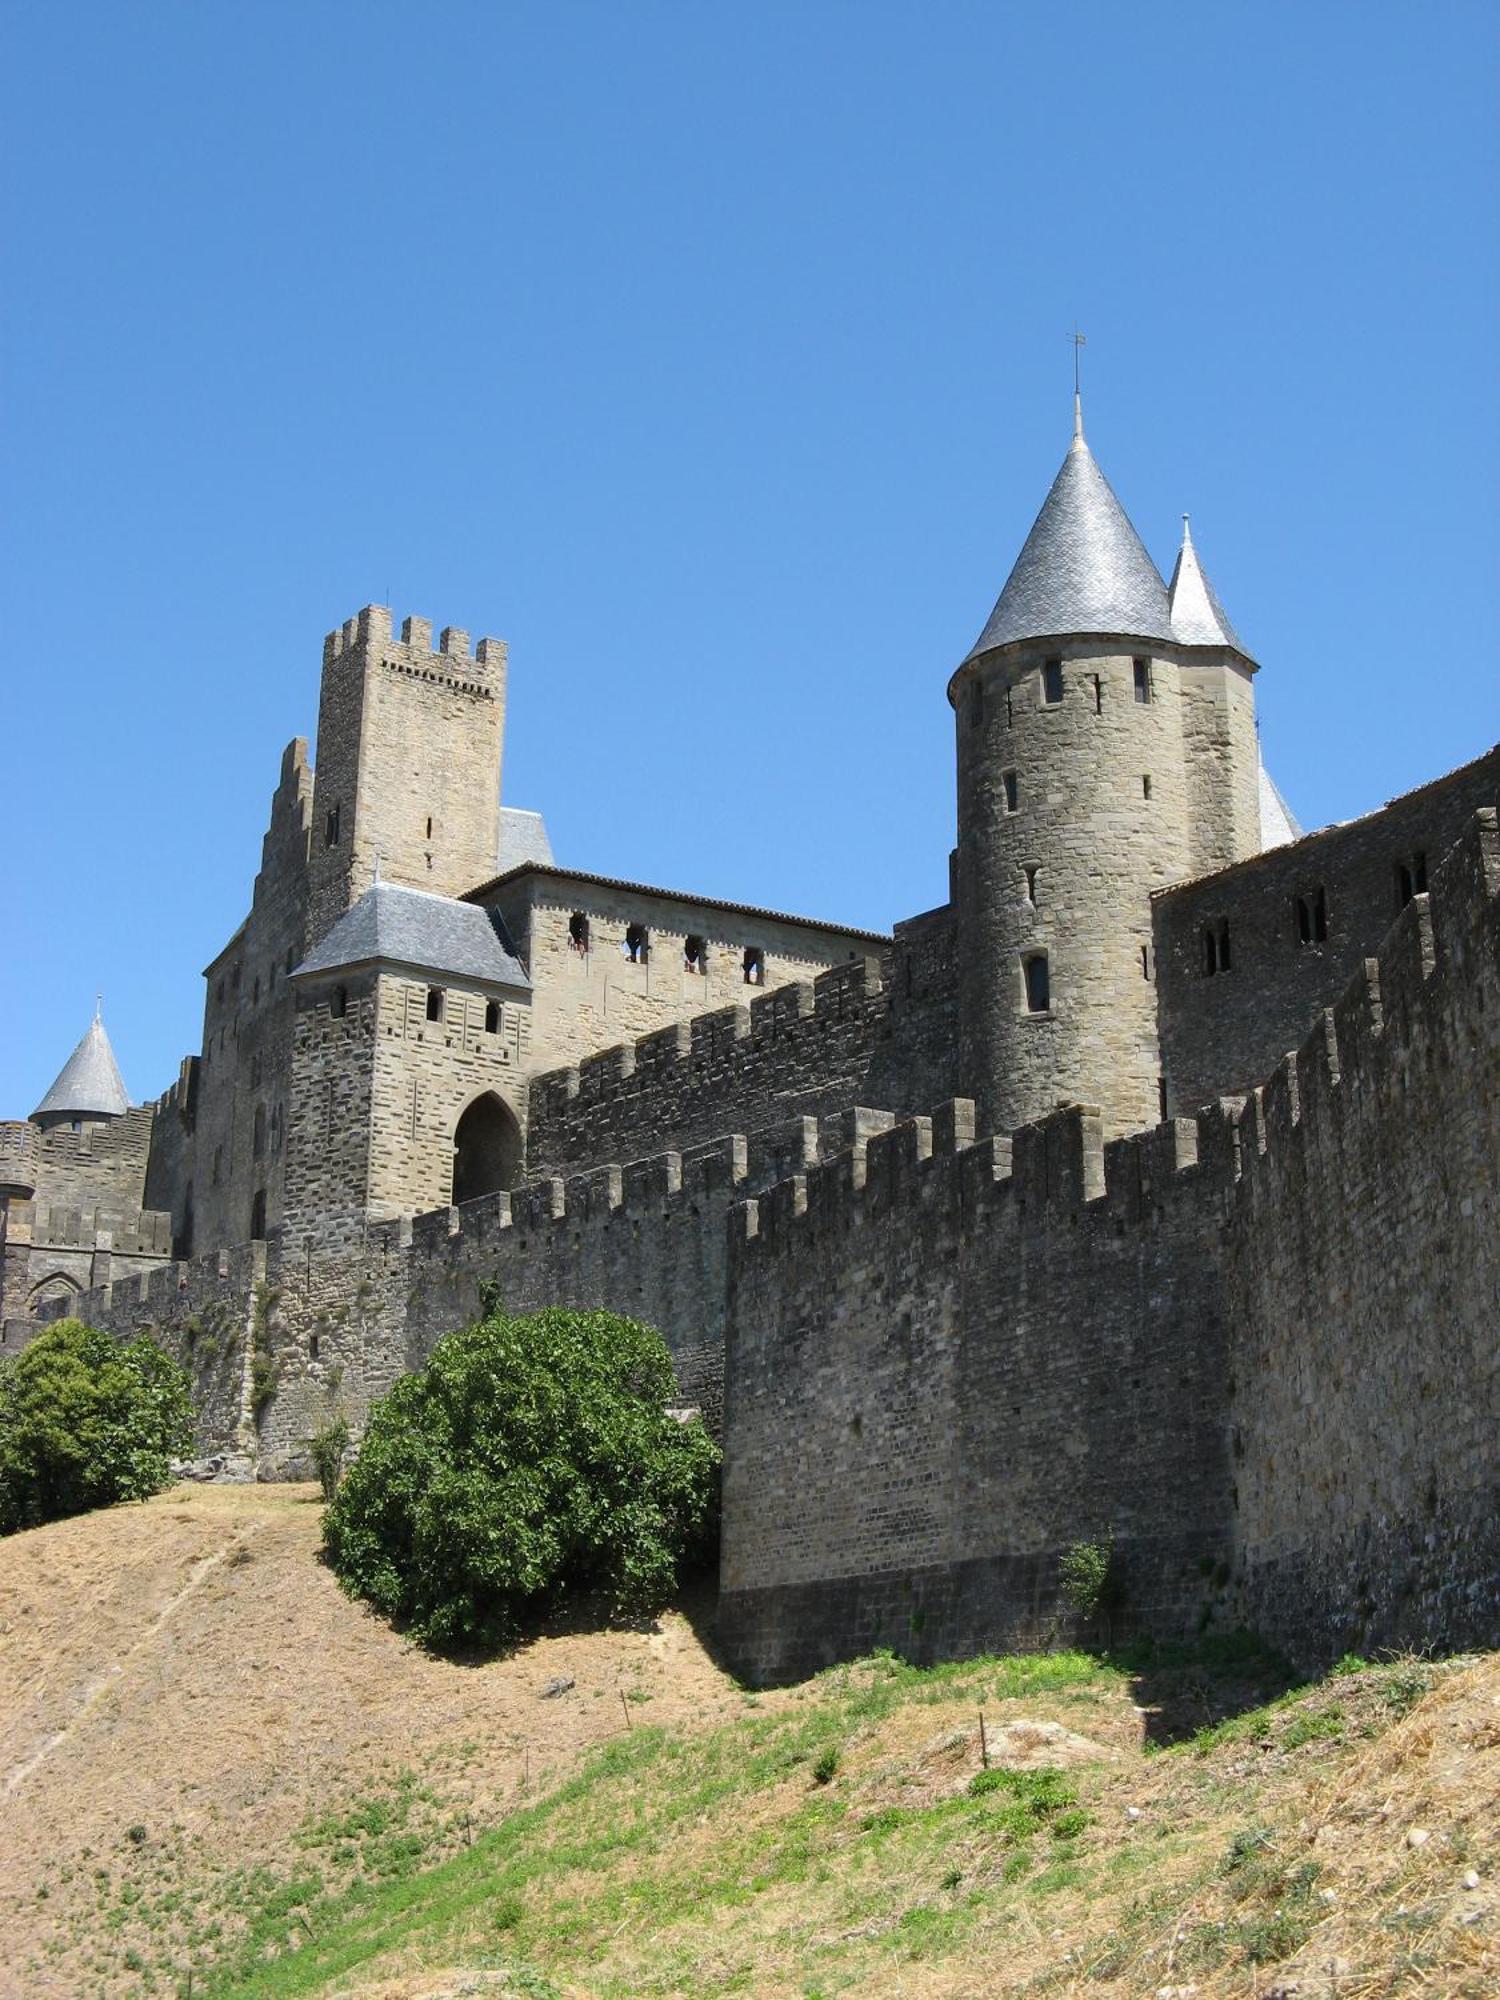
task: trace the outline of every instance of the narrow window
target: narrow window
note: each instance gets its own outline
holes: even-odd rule
[[[1167,1117],[1167,1089],[1164,1076],[1159,1079],[1158,1085],[1159,1105],[1159,1116],[1161,1122],[1165,1122]]]
[[[1294,898],[1296,934],[1299,947],[1327,940],[1328,933],[1326,898],[1324,889],[1320,886]]]
[[[691,934],[686,937],[684,944],[684,968],[687,973],[700,976],[705,975],[707,970],[706,941],[701,935]]]
[[[257,1106],[254,1115],[252,1149],[253,1157],[258,1159],[264,1156],[266,1136],[266,1121],[263,1107]]]
[[[1093,682],[1096,714],[1102,714],[1102,677],[1096,673],[1093,677]]]
[[[1151,977],[1150,948],[1149,944],[1143,943],[1140,948],[1141,967],[1143,979],[1149,981]]]
[[[1028,902],[1034,906],[1037,902],[1037,885],[1039,870],[1038,865],[1023,865],[1023,873],[1025,881],[1025,893]]]
[[[1218,947],[1219,969],[1223,973],[1231,969],[1231,951],[1229,926],[1227,921],[1220,923],[1218,931]]]
[[[1312,902],[1312,920],[1313,942],[1327,941],[1328,932],[1327,909],[1325,891],[1320,885],[1313,893]]]
[[[1214,976],[1228,968],[1227,948],[1228,938],[1227,925],[1207,924],[1202,929],[1203,968],[1205,976]]]
[[[1002,773],[1002,781],[1006,813],[1015,813],[1018,809],[1018,773],[1012,769]]]
[[[636,964],[645,964],[649,958],[649,934],[647,928],[639,923],[633,923],[627,927],[622,947],[624,955],[628,962]]]
[[[573,912],[569,919],[569,936],[571,948],[580,954],[585,954],[589,951],[590,933],[589,920],[584,912]]]
[[[1027,1011],[1034,1013],[1044,1013],[1050,1011],[1050,985],[1048,959],[1045,952],[1029,955],[1023,962],[1025,995]]]
[[[1425,853],[1419,852],[1413,858],[1413,869],[1416,893],[1423,894],[1427,891],[1427,874]]]
[[[319,1334],[315,1331],[310,1331],[308,1337],[308,1352],[310,1361],[316,1362],[319,1358],[320,1348]]]
[[[1135,701],[1140,704],[1149,704],[1152,700],[1152,681],[1150,660],[1136,657],[1133,661],[1133,689]]]
[[[258,1006],[261,994],[261,983],[260,976],[256,975],[253,985],[253,990],[252,1005]]]
[[[433,831],[433,818],[429,815],[426,820],[426,839],[431,840]]]
[[[1418,852],[1396,863],[1397,908],[1403,908],[1416,895],[1425,893],[1427,888],[1426,856],[1424,852]]]
[[[1062,660],[1054,658],[1044,661],[1042,676],[1042,696],[1044,704],[1049,706],[1060,704],[1063,698]]]
[[[285,954],[285,969],[289,974],[294,966],[296,954],[295,947],[288,945]]]
[[[263,1188],[254,1193],[251,1209],[250,1236],[252,1241],[264,1240],[266,1233],[266,1195]]]
[[[743,983],[759,986],[764,983],[765,970],[764,953],[760,947],[746,947],[743,957]]]
[[[501,1006],[498,1001],[491,999],[486,1003],[484,1023],[484,1033],[494,1035],[500,1031],[501,1023]]]
[[[340,836],[340,806],[336,805],[327,812],[325,826],[325,846],[330,849],[338,844]]]
[[[278,1153],[281,1145],[282,1127],[282,1112],[281,1107],[278,1103],[272,1110],[270,1125],[271,1147],[273,1154]]]
[[[444,1014],[444,994],[442,989],[434,987],[428,989],[426,999],[426,1019],[430,1022],[441,1022]]]
[[[1006,691],[1006,715],[1007,727],[1013,726],[1013,700],[1011,687],[1007,684]]]
[[[1142,794],[1144,799],[1149,800],[1152,795],[1152,782],[1149,774],[1142,774]]]
[[[341,985],[334,988],[330,996],[330,1017],[337,1019],[346,1018],[348,1002],[347,988]]]
[[[971,684],[969,691],[969,722],[971,727],[978,727],[983,722],[985,701],[983,684],[976,678]]]

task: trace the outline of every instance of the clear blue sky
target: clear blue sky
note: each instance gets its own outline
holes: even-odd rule
[[[947,676],[979,630],[1067,445],[1072,324],[1087,330],[1086,403],[1093,448],[1164,571],[1186,507],[1208,572],[1257,658],[1266,760],[1307,825],[1355,814],[1476,754],[1500,733],[1496,628],[1498,8],[1486,5],[913,5],[51,4],[9,0],[0,156],[4,706],[0,1114],[26,1115],[85,1025],[97,985],[132,1094],[156,1095],[199,1039],[202,967],[244,914],[282,744],[314,729],[321,635],[368,600],[511,641],[506,798],[545,811],[560,859],[582,867],[878,927],[942,899],[954,818]]]

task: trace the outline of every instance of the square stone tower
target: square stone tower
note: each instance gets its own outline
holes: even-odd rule
[[[408,617],[395,639],[389,609],[370,605],[324,640],[310,858],[310,944],[315,945],[380,874],[385,881],[458,897],[494,874],[497,854],[506,678],[506,646],[494,638],[481,639],[472,654],[466,632],[444,628],[434,651],[429,621]]]

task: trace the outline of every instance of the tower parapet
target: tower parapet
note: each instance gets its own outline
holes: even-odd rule
[[[499,807],[508,649],[499,639],[483,638],[474,647],[466,630],[446,626],[433,647],[431,622],[410,616],[395,635],[390,609],[372,604],[325,637],[318,731],[315,802],[311,841],[311,941],[314,945],[380,874],[386,880],[455,897],[493,875],[499,842]]]

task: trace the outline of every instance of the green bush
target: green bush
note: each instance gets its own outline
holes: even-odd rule
[[[0,1363],[0,1534],[122,1501],[144,1498],[170,1484],[172,1459],[188,1455],[193,1437],[187,1381],[183,1371],[145,1336],[127,1344],[73,1319],[55,1321],[16,1356]]]
[[[325,1501],[331,1501],[336,1493],[342,1474],[344,1456],[350,1441],[349,1426],[343,1418],[336,1418],[316,1432],[309,1441],[309,1450]]]
[[[1064,1549],[1059,1559],[1058,1572],[1060,1593],[1070,1608],[1082,1618],[1088,1619],[1107,1606],[1111,1596],[1113,1553],[1113,1536],[1108,1536],[1098,1540],[1078,1540]]]
[[[719,1453],[700,1422],[680,1422],[668,1412],[675,1393],[670,1359],[659,1334],[611,1313],[551,1309],[523,1317],[497,1312],[439,1342],[426,1368],[399,1381],[372,1412],[359,1450],[324,1517],[325,1549],[341,1585],[437,1648],[503,1644],[573,1597],[596,1599],[615,1615],[650,1614],[670,1598],[682,1561],[706,1552],[716,1496]]]

